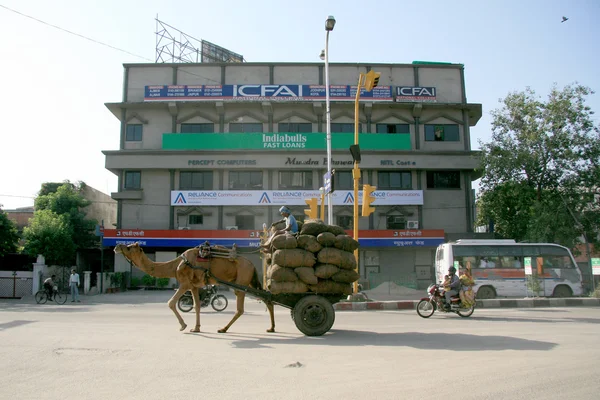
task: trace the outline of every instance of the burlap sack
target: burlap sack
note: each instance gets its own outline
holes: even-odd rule
[[[312,291],[316,293],[340,293],[345,295],[352,294],[353,290],[351,285],[343,283],[335,282],[331,280],[321,280],[315,285],[309,285],[308,288]]]
[[[317,253],[321,250],[323,246],[318,242],[316,236],[306,235],[299,235],[297,238],[297,247],[304,249],[312,253]]]
[[[276,250],[273,254],[273,263],[281,266],[290,267],[313,267],[316,261],[314,254],[303,249],[294,249]]]
[[[294,282],[298,280],[298,277],[292,268],[288,268],[280,266],[276,264],[272,264],[274,265],[269,266],[267,270],[267,278],[279,282]]]
[[[349,236],[344,234],[345,235],[337,235],[335,238],[334,246],[337,248],[347,252],[352,252],[358,248],[359,247],[359,243],[353,238]]]
[[[330,264],[316,264],[314,268],[315,272],[313,273],[319,278],[324,279],[328,279],[340,270],[337,266]]]
[[[317,237],[317,241],[324,247],[333,247],[335,242],[336,236],[329,232],[322,232],[324,233],[320,233]]]
[[[274,238],[272,242],[273,247],[276,249],[293,249],[297,247],[297,241],[295,236],[290,234],[285,234],[279,235]]]
[[[306,284],[299,280],[295,282],[276,282],[272,280],[267,280],[267,288],[270,292],[274,294],[283,293],[304,293],[308,291],[308,288]]]
[[[294,269],[295,274],[297,275],[300,280],[308,284],[313,284],[313,285],[318,283],[318,279],[315,275],[315,270],[311,267],[299,267]]]
[[[334,236],[341,235],[345,235],[346,233],[346,231],[342,228],[336,225],[327,225],[327,232],[329,232],[333,234]]]
[[[353,253],[345,252],[339,249],[331,247],[333,248],[325,248],[320,251],[317,256],[318,262],[325,264],[332,264],[344,269],[356,269],[356,261]],[[288,251],[294,251],[292,250],[285,250]]]
[[[302,234],[317,236],[321,233],[327,231],[327,225],[326,225],[320,220],[309,220],[305,221],[300,232]]]
[[[338,272],[331,277],[332,280],[336,282],[345,283],[352,283],[358,280],[360,276],[355,270],[351,270],[343,269]]]

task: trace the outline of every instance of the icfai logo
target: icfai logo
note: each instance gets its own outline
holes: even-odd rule
[[[343,203],[346,204],[352,204],[354,203],[354,199],[353,194],[349,192],[346,196]]]
[[[177,196],[174,203],[177,204],[185,204],[187,203],[184,197],[182,192],[180,192]]]
[[[271,201],[266,192],[265,193],[264,191],[259,200],[259,203],[271,203]]]

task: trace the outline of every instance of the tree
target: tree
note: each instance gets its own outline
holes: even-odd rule
[[[35,211],[34,216],[30,221],[29,226],[24,228],[24,237],[26,240],[25,252],[34,257],[39,254],[43,254],[49,264],[66,265],[72,265],[75,257],[76,247],[72,237],[73,232],[70,226],[68,215],[59,215],[49,210]]]
[[[595,196],[600,194],[600,174],[598,166],[600,162],[600,128],[594,125],[592,118],[593,112],[585,103],[586,97],[593,93],[589,88],[574,83],[561,89],[554,86],[545,102],[529,87],[525,91],[511,93],[501,101],[502,106],[492,112],[492,139],[490,143],[481,143],[483,174],[481,182],[481,194],[478,200],[479,214],[479,223],[484,224],[493,219],[498,236],[523,240],[556,242],[572,248],[579,242],[579,238],[584,232],[590,240],[597,241],[597,234],[600,230],[600,208]]]
[[[16,226],[13,221],[9,219],[7,214],[0,208],[0,257],[4,257],[7,253],[13,253],[17,251],[17,245],[19,238]]]

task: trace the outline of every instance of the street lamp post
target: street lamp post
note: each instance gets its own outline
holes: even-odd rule
[[[327,153],[327,170],[329,178],[331,179],[332,169],[332,160],[331,137],[331,126],[330,103],[330,92],[329,69],[328,44],[329,40],[329,34],[334,28],[336,21],[333,16],[329,16],[326,21],[325,26],[326,34],[325,53],[324,51],[325,67],[326,105],[326,131]],[[333,208],[331,192],[332,188],[331,187],[327,194],[327,202],[328,208],[327,223],[332,226],[333,223]]]

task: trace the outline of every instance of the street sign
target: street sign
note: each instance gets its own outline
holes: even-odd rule
[[[600,275],[600,258],[592,258],[592,267],[593,275]]]
[[[531,261],[531,257],[525,257],[524,260],[525,275],[532,275],[532,268]]]
[[[325,195],[331,192],[332,186],[331,176],[329,172],[327,172],[323,175]]]

